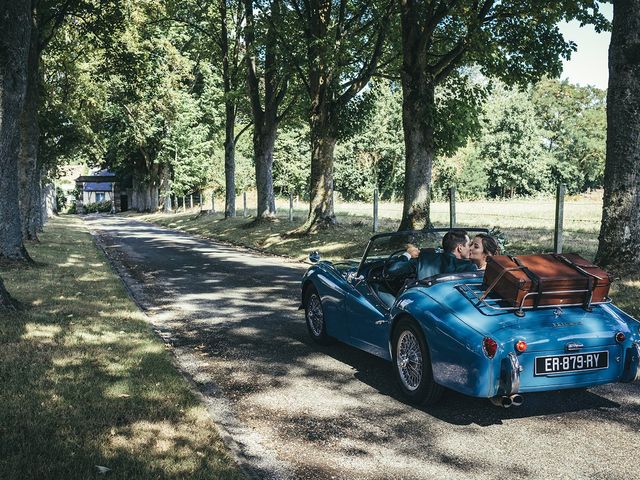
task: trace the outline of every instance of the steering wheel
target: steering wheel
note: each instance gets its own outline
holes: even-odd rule
[[[392,281],[396,280],[401,277],[407,277],[411,274],[402,273],[394,274],[389,272],[388,269],[393,262],[397,261],[402,254],[406,253],[406,249],[402,249],[392,252],[386,260],[385,260],[381,274],[381,278],[389,290],[392,292],[395,290],[391,284]],[[414,274],[417,273],[416,264],[412,262],[408,262]]]

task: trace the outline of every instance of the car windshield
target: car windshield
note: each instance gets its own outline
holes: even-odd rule
[[[419,249],[432,248],[438,250],[442,248],[442,238],[449,228],[438,228],[429,230],[397,232],[381,234],[371,237],[360,264],[361,269],[365,265],[372,262],[386,259],[394,253],[403,253],[411,244]],[[465,229],[470,236],[480,232],[486,233],[488,229],[476,228]]]

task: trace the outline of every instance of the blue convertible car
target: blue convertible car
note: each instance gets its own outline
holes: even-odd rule
[[[309,333],[316,342],[323,343],[336,339],[392,362],[401,391],[411,402],[428,404],[436,402],[445,388],[476,397],[485,397],[504,407],[522,404],[522,393],[587,387],[614,382],[631,382],[640,378],[640,323],[607,300],[589,307],[558,305],[526,309],[517,311],[493,294],[484,295],[482,284],[483,272],[445,273],[418,280],[412,274],[396,275],[390,267],[404,252],[408,243],[423,246],[436,245],[446,228],[426,231],[381,234],[371,237],[361,260],[338,263],[320,261],[317,254],[309,256],[316,264],[309,268],[302,280],[302,301]],[[477,228],[468,232],[487,231]]]

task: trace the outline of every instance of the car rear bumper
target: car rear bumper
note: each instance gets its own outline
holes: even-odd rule
[[[518,393],[535,392],[576,388],[581,388],[616,382],[634,382],[640,380],[640,345],[635,342],[625,349],[620,346],[612,346],[608,349],[610,358],[610,362],[608,368],[601,370],[572,372],[559,374],[536,376],[534,372],[534,364],[537,354],[533,352],[526,355],[518,355],[511,353],[501,360],[498,386],[493,394],[506,396]]]

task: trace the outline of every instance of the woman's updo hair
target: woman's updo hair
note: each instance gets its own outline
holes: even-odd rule
[[[491,255],[500,255],[500,248],[498,243],[495,238],[490,235],[483,233],[479,233],[475,236],[481,238],[482,242],[483,248],[484,253],[487,253]]]

